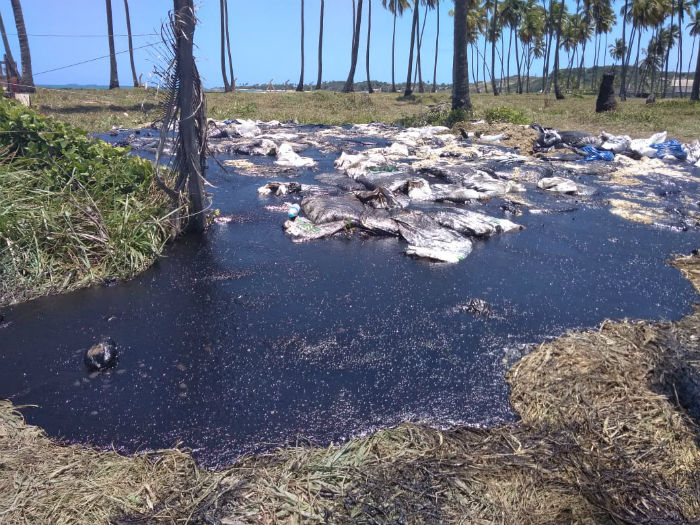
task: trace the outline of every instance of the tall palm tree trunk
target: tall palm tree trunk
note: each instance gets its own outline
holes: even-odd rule
[[[304,69],[304,0],[301,0],[301,40],[300,44],[301,50],[301,66],[300,77],[299,82],[295,90],[299,92],[303,91]]]
[[[621,79],[619,95],[622,101],[626,101],[626,85],[625,87],[627,70],[624,54],[622,58],[621,75]],[[627,47],[626,33],[628,2],[630,0],[625,0],[622,19],[623,19],[622,34],[622,40]]]
[[[357,5],[357,11],[355,19],[355,25],[353,37],[353,44],[351,52],[351,65],[348,77],[344,86],[343,92],[348,93],[354,91],[354,78],[357,62],[358,49],[359,45],[361,23],[362,7],[363,0],[358,0]]]
[[[232,58],[230,40],[229,23],[228,4],[228,0],[224,0],[225,22],[226,45],[229,68],[230,87],[230,91],[234,91],[236,86],[236,79],[234,76],[234,72],[232,62]]]
[[[495,69],[496,41],[497,15],[498,0],[493,0],[492,22],[491,29],[491,82],[494,96],[498,96],[499,94],[498,86],[496,84],[495,73],[496,73]]]
[[[20,54],[22,70],[21,85],[21,91],[34,94],[35,90],[32,69],[30,50],[20,0],[11,0],[20,47]]]
[[[178,62],[179,88],[178,102],[180,110],[179,130],[181,145],[180,158],[178,162],[181,170],[185,170],[189,199],[189,215],[188,230],[195,232],[203,232],[206,227],[205,205],[204,174],[201,169],[200,146],[195,121],[195,116],[191,113],[194,105],[194,83],[197,78],[193,54],[193,41],[195,22],[193,0],[174,0],[175,14],[180,30],[176,32],[176,50]]]
[[[437,91],[436,82],[436,76],[438,53],[438,47],[440,26],[439,7],[439,0],[437,0],[436,6],[437,24],[437,28],[435,44],[434,71],[433,69],[433,84],[431,92],[435,93]]]
[[[676,68],[677,74],[679,95],[682,99],[684,95],[682,87],[682,68],[683,56],[682,52],[683,44],[683,9],[679,8],[678,12],[679,28],[679,35],[678,54]]]
[[[689,59],[687,71],[690,73],[692,65],[692,61],[694,57],[695,46],[697,37],[697,35],[693,35],[693,43],[691,47],[691,54]]]
[[[0,15],[0,34],[1,32],[5,53],[4,57],[6,64],[5,64],[8,80],[13,77],[19,80],[19,73],[11,51],[4,24],[1,14]]]
[[[471,60],[472,78],[477,94],[480,93],[480,88],[478,78],[478,62],[474,59],[474,55],[475,43],[470,43],[471,51]],[[476,70],[475,67],[475,62],[476,64]]]
[[[518,84],[517,89],[517,94],[522,94],[523,92],[522,80],[521,71],[521,61],[519,51],[517,25],[514,29],[515,51],[516,57],[517,79]]]
[[[669,75],[669,64],[671,45],[671,41],[666,43],[666,50],[664,62],[665,63],[664,70],[664,79],[662,93],[662,98],[666,98],[667,94]],[[669,32],[673,31],[672,30],[672,20],[669,26]]]
[[[119,88],[115,50],[114,41],[114,35],[112,17],[112,11],[111,0],[106,0],[107,19],[108,27],[109,54],[110,56],[110,78],[109,89]],[[13,6],[14,4],[15,0],[13,0]]]
[[[317,81],[315,89],[320,91],[322,82],[322,48],[323,38],[324,16],[324,7],[325,1],[321,0],[320,11],[319,41],[318,44],[318,72]]]
[[[417,47],[416,70],[414,76],[414,84],[416,80],[416,74],[418,79],[419,93],[424,93],[424,83],[422,77],[421,50],[424,31],[427,18],[428,5],[426,5],[425,8],[423,21],[421,30],[418,34],[417,43]],[[420,20],[418,24],[420,26]]]
[[[396,23],[397,15],[395,11],[393,14],[393,21],[392,44],[392,54],[391,59],[392,69],[391,73],[392,77],[392,83],[391,92],[395,93],[397,91],[395,83],[395,43]]]
[[[370,46],[371,24],[371,12],[372,0],[368,0],[368,23],[367,36],[366,59],[366,67],[367,81],[368,93],[373,93],[373,90],[370,78]]]
[[[225,47],[225,15],[226,11],[224,1],[226,0],[220,0],[220,52],[221,68],[224,86],[224,92],[230,92],[230,87],[227,74],[226,65],[225,58],[226,60]]]
[[[638,33],[637,47],[637,51],[635,65],[634,81],[635,87],[635,95],[638,96],[640,95],[640,87],[638,82],[639,72],[639,59],[640,55],[641,37],[642,31],[640,27]]]
[[[472,108],[469,94],[468,71],[467,44],[467,27],[466,23],[467,13],[467,0],[455,0],[454,22],[452,88],[452,109],[466,111],[472,114]]]
[[[124,0],[125,15],[126,19],[127,30],[129,51],[130,63],[132,74],[133,85],[135,88],[139,87],[139,84],[135,69],[132,38],[128,0]]]
[[[483,53],[481,53],[482,63],[482,79],[484,87],[484,92],[488,94],[487,73],[487,61],[486,57],[487,39],[484,35],[484,44]],[[479,53],[478,47],[477,52]]]
[[[700,100],[700,49],[698,49],[697,56],[697,61],[692,90],[691,92],[690,99],[694,101]]]
[[[411,79],[413,60],[413,56],[414,48],[415,44],[416,34],[418,30],[418,9],[419,7],[418,0],[415,0],[415,4],[413,18],[411,35],[410,44],[409,59],[408,64],[407,79],[405,88],[404,92],[404,96],[407,97],[413,93]]]
[[[511,91],[510,86],[510,60],[512,47],[513,35],[513,30],[511,26],[509,33],[508,57],[506,64],[506,89],[509,95]]]
[[[581,86],[582,81],[582,77],[584,70],[584,65],[585,53],[587,41],[587,38],[583,43],[582,48],[581,57],[578,74],[577,79],[577,88],[578,90]]]
[[[565,6],[564,4],[564,0],[561,0],[559,17],[557,25],[556,36],[556,42],[554,52],[553,80],[556,100],[561,100],[565,98],[560,89],[559,82],[559,66],[560,44],[563,16]]]

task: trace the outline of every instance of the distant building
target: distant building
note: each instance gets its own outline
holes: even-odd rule
[[[685,95],[689,96],[692,90],[693,84],[693,79],[688,77],[689,78],[673,78],[669,84],[669,95],[674,96],[678,96],[679,92]]]

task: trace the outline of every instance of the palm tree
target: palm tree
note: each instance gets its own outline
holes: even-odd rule
[[[322,74],[322,47],[323,37],[324,15],[324,0],[321,0],[320,11],[320,25],[319,32],[318,55],[318,75],[315,90],[321,90]]]
[[[20,47],[20,53],[22,69],[21,86],[21,91],[34,94],[35,90],[31,62],[30,49],[21,6],[20,0],[11,0]]]
[[[231,90],[227,75],[226,64],[225,60],[226,58],[225,50],[226,14],[225,0],[220,0],[220,37],[221,59],[221,67],[224,86],[224,92],[230,92]]]
[[[623,61],[627,51],[626,42],[621,38],[617,38],[614,43],[609,46],[609,53],[613,61],[613,71],[617,63]]]
[[[455,0],[454,16],[453,61],[452,109],[466,111],[472,114],[472,108],[469,93],[468,70],[467,43],[467,0]]]
[[[664,83],[662,93],[662,98],[665,98],[667,94],[669,75],[669,66],[670,50],[675,44],[679,37],[680,31],[678,26],[672,23],[660,33],[661,42],[665,49],[664,68]]]
[[[124,0],[125,15],[126,19],[128,40],[130,63],[132,73],[133,85],[135,88],[139,87],[139,84],[135,69],[133,53],[133,49],[130,19],[129,11],[128,0]]]
[[[691,54],[688,65],[688,71],[692,70],[691,69],[694,51],[697,37],[700,33],[700,10],[696,10],[694,14],[691,18],[691,22],[689,22],[685,28],[689,30],[689,34],[693,37],[693,43],[691,47]]]
[[[560,89],[559,82],[559,64],[560,46],[562,31],[562,23],[566,7],[563,0],[561,0],[559,7],[558,22],[556,32],[556,41],[554,53],[555,53],[554,57],[553,80],[555,92],[555,96],[558,101],[565,98]]]
[[[511,45],[514,38],[516,42],[515,48],[518,85],[517,91],[521,94],[522,90],[520,67],[520,60],[518,48],[518,29],[525,5],[523,0],[506,0],[500,5],[502,6],[501,19],[510,29],[510,37],[509,42],[508,57],[511,57]],[[507,77],[510,78],[510,60],[507,61]],[[508,81],[507,86],[508,91],[510,91],[510,84]]]
[[[405,9],[410,8],[410,4],[408,0],[382,0],[383,7],[388,9],[393,15],[392,49],[392,84],[391,91],[396,93],[395,76],[395,45],[396,23],[397,15],[402,16]]]
[[[111,0],[106,0],[107,19],[110,65],[110,78],[109,89],[119,88],[115,50],[114,41]]]
[[[497,35],[498,13],[498,0],[493,0],[491,19],[491,27],[489,33],[491,44],[491,82],[494,96],[498,96],[499,94],[498,86],[496,85],[495,74],[495,63],[496,47]]]
[[[361,24],[362,4],[364,0],[358,0],[357,5],[357,11],[353,36],[353,41],[351,53],[351,65],[348,77],[344,86],[343,92],[348,93],[354,91],[354,76],[356,68]]]
[[[413,52],[415,43],[416,35],[418,31],[418,18],[419,0],[414,0],[414,9],[411,34],[410,45],[409,60],[408,65],[407,80],[404,93],[404,96],[407,97],[411,95],[413,90],[412,89],[411,79],[413,58]]]
[[[372,0],[368,0],[368,24],[367,35],[366,58],[366,69],[367,79],[368,93],[373,93],[373,90],[370,79],[370,45],[371,23],[371,10]]]
[[[2,36],[3,43],[5,51],[4,59],[8,80],[13,77],[19,80],[19,75],[11,50],[7,36],[3,20],[0,13],[0,32]]]
[[[303,91],[304,66],[304,0],[301,0],[301,62],[301,69],[299,82],[295,90],[299,92]]]
[[[625,61],[625,56],[627,52],[627,46],[626,31],[628,16],[629,0],[624,0],[624,5],[620,13],[623,22],[622,33],[622,41],[625,47],[625,54],[621,58],[621,62],[622,66],[621,71],[621,78],[620,91],[619,93],[621,100],[626,101],[626,81],[627,65]]]
[[[592,4],[593,12],[593,18],[595,31],[596,47],[594,55],[593,71],[591,88],[595,90],[597,82],[597,69],[600,58],[600,45],[601,35],[609,33],[612,29],[615,22],[615,14],[610,4],[610,0],[594,0]]]
[[[234,72],[232,62],[231,48],[230,41],[229,23],[228,6],[228,0],[224,0],[225,33],[226,35],[226,44],[228,60],[229,67],[230,91],[234,91],[236,83],[236,77],[234,77]]]
[[[691,92],[690,99],[694,101],[700,101],[700,52],[698,52],[697,57],[697,61],[692,90]]]
[[[435,0],[435,5],[437,20],[437,25],[435,45],[434,69],[433,72],[433,84],[431,92],[435,93],[437,89],[436,86],[436,74],[438,54],[438,47],[440,26],[439,21],[440,21],[439,10],[439,0]]]

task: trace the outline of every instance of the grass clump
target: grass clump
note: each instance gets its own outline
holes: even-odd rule
[[[153,185],[153,166],[149,161],[130,156],[126,149],[113,147],[103,142],[87,138],[85,133],[68,124],[44,117],[13,101],[2,99],[0,103],[0,148],[3,154],[0,164],[0,305],[11,304],[45,294],[70,290],[106,279],[129,277],[146,268],[162,250],[170,234],[168,217],[172,202]]]

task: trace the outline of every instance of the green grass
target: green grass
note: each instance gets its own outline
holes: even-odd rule
[[[365,123],[374,121],[410,125],[453,123],[458,119],[449,112],[450,92],[415,94],[408,98],[392,93],[356,93],[348,94],[327,91],[254,93],[248,92],[222,93],[207,93],[208,115],[215,119],[238,118],[287,121],[294,120],[300,123],[334,124]],[[696,140],[699,135],[700,103],[674,99],[662,100],[653,105],[646,105],[644,99],[632,99],[620,103],[618,111],[601,114],[595,113],[595,95],[568,95],[564,101],[556,101],[553,95],[531,94],[503,94],[499,96],[471,93],[475,118],[495,119],[499,114],[509,122],[524,123],[536,122],[546,126],[593,132],[622,133],[638,137],[665,130],[673,137],[683,141]],[[155,119],[156,92],[152,89],[92,90],[69,91],[39,89],[32,99],[32,105],[41,112],[91,131],[107,131],[113,126],[132,127],[149,123]]]
[[[153,185],[153,166],[149,161],[128,155],[126,150],[88,139],[85,134],[69,125],[36,115],[32,110],[4,99],[0,103],[0,150],[2,154],[0,165],[0,306],[33,298],[44,294],[66,291],[110,278],[128,278],[149,266],[162,249],[169,236],[171,201]]]

